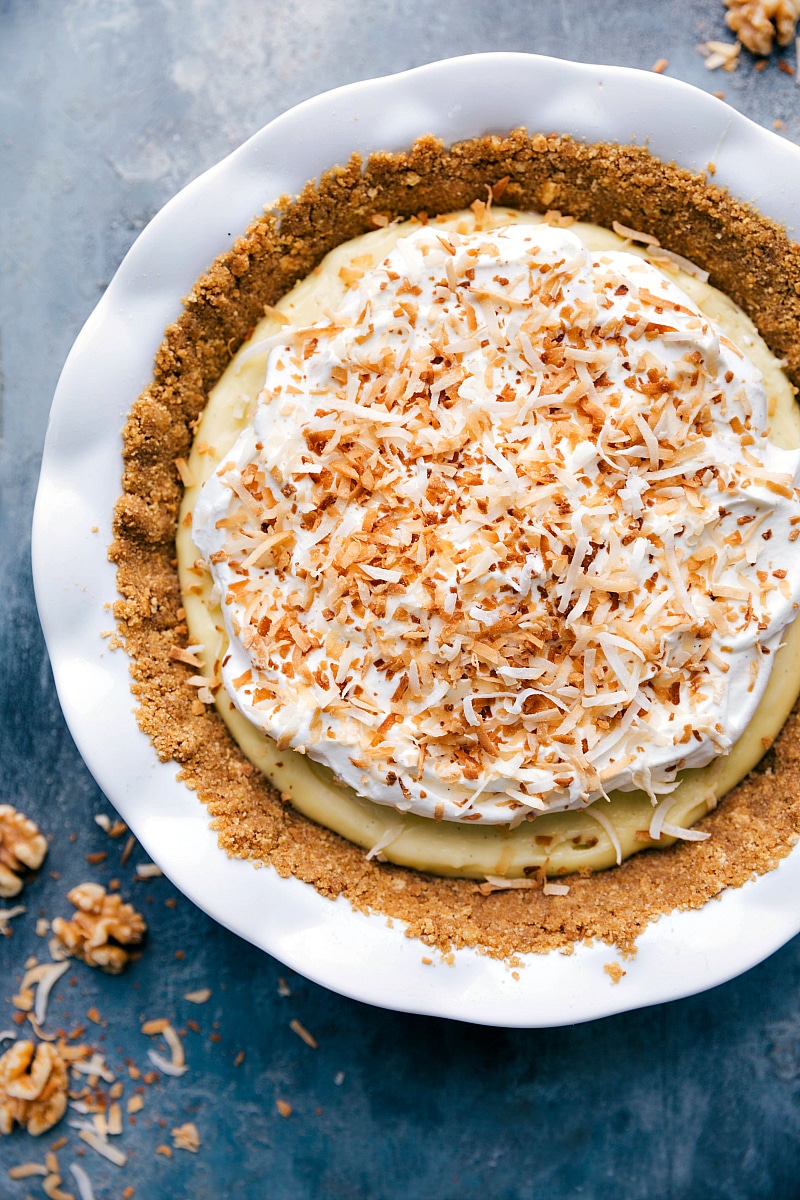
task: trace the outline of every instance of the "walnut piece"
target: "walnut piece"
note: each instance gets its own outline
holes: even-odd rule
[[[110,973],[119,974],[128,962],[129,954],[125,947],[142,941],[147,928],[144,919],[130,904],[124,903],[118,894],[108,894],[101,885],[87,882],[76,886],[66,896],[78,910],[72,919],[55,918],[52,922],[52,929],[58,939],[68,951],[91,966],[98,966]]]
[[[10,1134],[15,1121],[35,1137],[52,1128],[64,1115],[67,1105],[67,1068],[56,1048],[48,1042],[41,1042],[37,1045],[30,1041],[21,1041],[14,1044],[0,1059],[0,1134]]]
[[[771,51],[774,37],[780,46],[790,45],[795,35],[795,29],[800,11],[800,0],[725,0],[728,11],[725,21],[746,47],[755,54],[767,56]]]
[[[9,805],[3,803],[0,807],[0,898],[10,898],[21,892],[25,870],[35,870],[40,867],[47,852],[47,842],[34,823]]]

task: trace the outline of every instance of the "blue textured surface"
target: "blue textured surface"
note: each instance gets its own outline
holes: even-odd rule
[[[796,941],[747,975],[704,996],[571,1029],[507,1032],[378,1011],[336,996],[289,973],[200,914],[163,879],[133,883],[136,850],[125,868],[118,863],[124,840],[110,841],[91,818],[111,809],[83,767],[61,718],[35,613],[28,558],[30,516],[50,397],[69,346],[134,237],[170,195],[280,111],[325,88],[459,53],[510,48],[647,68],[663,56],[669,73],[714,91],[767,127],[782,118],[786,136],[800,139],[799,91],[773,58],[761,74],[747,56],[735,74],[707,73],[694,45],[705,38],[726,38],[721,0],[499,2],[319,0],[289,6],[272,0],[0,0],[0,433],[0,749],[4,800],[33,816],[53,839],[45,870],[24,892],[27,912],[0,943],[0,1028],[6,1028],[26,956],[46,949],[34,930],[36,917],[68,913],[64,892],[83,878],[118,879],[151,925],[146,951],[122,978],[110,978],[76,963],[55,989],[48,1027],[83,1025],[132,1095],[126,1060],[148,1069],[142,1019],[166,1016],[185,1034],[189,1073],[146,1086],[144,1108],[118,1140],[130,1159],[121,1171],[100,1158],[64,1124],[36,1144],[20,1131],[0,1142],[0,1199],[42,1195],[40,1179],[11,1182],[6,1168],[34,1157],[64,1132],[61,1171],[80,1154],[99,1200],[115,1200],[131,1185],[137,1198],[177,1197],[463,1198],[783,1200],[800,1194],[800,942]],[[194,1120],[203,1142],[198,1154],[155,1155],[173,1126]],[[204,985],[213,989],[208,1004],[193,1007],[182,995]],[[299,1019],[320,1043],[312,1050],[288,1026]],[[83,856],[105,849],[107,861],[90,867]],[[290,1118],[279,1116],[277,1099],[293,1105]],[[86,1022],[94,1004],[103,1024]],[[281,974],[292,994],[279,994]]]

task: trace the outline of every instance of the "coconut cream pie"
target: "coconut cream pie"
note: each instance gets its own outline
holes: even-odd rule
[[[785,771],[748,778],[712,816],[695,825],[754,766],[782,727],[799,689],[793,659],[800,586],[794,543],[800,535],[800,428],[791,385],[749,319],[705,278],[731,292],[731,245],[714,236],[715,260],[696,233],[706,222],[748,228],[755,242],[784,235],[704,182],[632,150],[515,134],[446,151],[428,138],[410,152],[340,169],[254,228],[196,289],[162,350],[156,381],[135,408],[127,429],[128,487],[117,514],[123,630],[134,654],[142,724],[213,810],[224,846],[398,918],[437,944],[481,944],[500,955],[600,936],[626,943],[660,910],[696,903],[768,866],[794,842],[796,815],[783,798]],[[633,208],[631,170],[617,170],[617,195],[587,198],[586,177],[602,178],[616,159],[671,195],[670,219]],[[165,479],[175,461],[186,491],[177,530],[183,604],[179,604],[170,541],[179,496]],[[772,300],[749,308],[780,354]],[[584,875],[675,839],[607,874]],[[566,210],[617,228],[617,233],[559,216]],[[438,218],[438,211],[468,200],[473,209]],[[225,356],[246,342],[215,387]],[[780,813],[763,820],[767,790]],[[545,878],[570,874],[557,889]]]

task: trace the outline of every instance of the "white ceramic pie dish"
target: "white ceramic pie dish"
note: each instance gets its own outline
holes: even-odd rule
[[[150,378],[156,349],[194,281],[264,207],[357,151],[401,150],[430,131],[448,142],[525,125],[529,131],[559,131],[587,141],[645,142],[656,156],[699,172],[713,159],[716,182],[797,234],[800,151],[697,89],[654,74],[518,54],[485,54],[440,62],[398,75],[351,85],[309,100],[279,117],[171,200],[136,241],[69,354],[53,401],[34,518],[33,563],[38,605],[61,701],[71,732],[97,782],[174,884],[215,919],[308,977],[346,995],[385,1007],[501,1026],[546,1026],[573,1023],[688,995],[726,981],[760,961],[800,931],[800,851],[793,852],[778,868],[696,911],[672,913],[647,928],[620,984],[614,985],[602,968],[615,958],[609,946],[580,947],[572,954],[530,955],[516,980],[504,964],[468,950],[456,952],[454,965],[422,963],[431,952],[380,916],[354,912],[346,900],[330,902],[306,884],[228,857],[219,849],[204,806],[176,777],[175,763],[162,764],[135,722],[128,658],[100,636],[113,622],[106,607],[116,596],[114,567],[107,561],[113,507],[121,489],[121,428],[132,403]]]

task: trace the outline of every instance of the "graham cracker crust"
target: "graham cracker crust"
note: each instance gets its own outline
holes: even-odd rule
[[[374,153],[365,164],[357,155],[255,220],[231,251],[219,257],[186,297],[183,315],[167,329],[156,358],[153,381],[133,405],[124,432],[123,494],[116,506],[110,558],[116,563],[120,596],[114,611],[131,664],[138,721],[162,760],[179,763],[180,777],[208,807],[221,846],[228,854],[269,864],[282,876],[294,875],[330,899],[343,894],[357,910],[377,912],[405,923],[407,934],[443,951],[469,946],[498,957],[557,949],[567,953],[580,939],[602,939],[629,953],[644,926],[666,911],[697,908],[722,891],[772,869],[791,849],[800,834],[800,705],[763,761],[701,824],[711,839],[643,853],[602,874],[570,877],[568,896],[545,896],[539,887],[482,895],[472,881],[439,878],[365,859],[364,852],[288,807],[246,759],[214,710],[201,703],[186,682],[193,669],[170,657],[170,649],[187,641],[176,569],[174,535],[183,491],[174,460],[187,455],[208,393],[265,310],[312,270],[331,248],[393,218],[450,211],[487,198],[488,187],[510,207],[553,210],[610,227],[613,221],[657,235],[662,244],[710,272],[710,282],[727,293],[748,313],[794,383],[800,385],[800,249],[781,228],[702,177],[658,160],[642,147],[579,143],[567,137],[516,130],[506,136],[486,136],[447,148],[428,135],[403,154]]]

